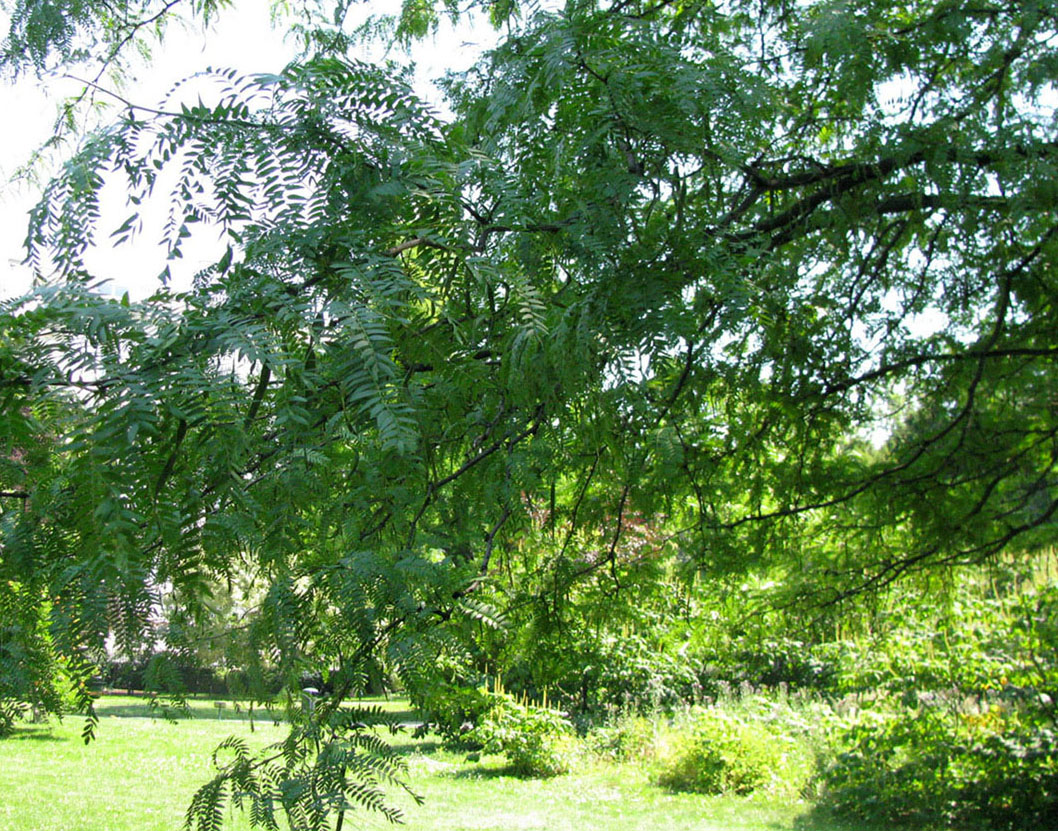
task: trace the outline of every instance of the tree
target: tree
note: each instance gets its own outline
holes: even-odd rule
[[[470,72],[445,82],[453,117],[439,118],[391,68],[356,62],[340,32],[316,29],[311,54],[276,75],[245,77],[218,70],[216,99],[170,112],[129,104],[109,128],[92,134],[49,187],[31,219],[29,263],[58,276],[2,310],[3,328],[33,347],[3,354],[5,451],[12,458],[21,413],[68,411],[45,478],[21,465],[27,496],[4,500],[3,568],[48,587],[49,615],[82,622],[68,649],[83,658],[109,626],[135,642],[163,590],[202,604],[210,581],[250,572],[266,589],[253,618],[253,643],[292,679],[306,667],[324,668],[335,680],[333,700],[295,731],[295,745],[318,748],[318,726],[333,718],[330,750],[301,756],[300,774],[334,798],[293,821],[318,828],[351,800],[355,753],[337,707],[375,653],[413,684],[447,650],[459,653],[461,620],[497,617],[482,597],[545,509],[551,536],[546,564],[556,600],[574,580],[622,591],[621,546],[642,517],[653,517],[682,556],[707,576],[774,565],[785,569],[790,603],[822,602],[883,585],[910,571],[1053,543],[1055,537],[1056,389],[1055,4],[1039,0],[971,6],[946,2],[569,2],[560,13],[489,3],[510,34]],[[173,176],[169,255],[198,227],[211,224],[228,238],[228,251],[183,294],[165,287],[141,305],[95,298],[83,256],[98,229],[126,237],[167,174]],[[240,754],[194,808],[203,828],[225,786],[261,795],[270,787]],[[122,177],[134,214],[122,224],[100,215],[99,193],[107,177]],[[435,12],[410,2],[397,33],[422,33]]]

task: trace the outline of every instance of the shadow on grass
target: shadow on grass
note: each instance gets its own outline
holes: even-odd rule
[[[418,754],[430,754],[443,749],[443,744],[439,741],[409,739],[406,741],[395,741],[393,736],[383,735],[391,743],[390,746],[393,752],[402,756],[408,756]],[[402,735],[398,733],[397,736]]]
[[[185,709],[161,706],[153,708],[145,704],[108,704],[97,706],[97,712],[100,717],[129,718],[148,718],[179,721],[190,720],[215,720],[248,721],[246,712],[238,713],[230,709],[221,710],[218,716],[218,712],[195,708]],[[262,719],[255,713],[255,722],[269,721],[268,718]]]
[[[148,718],[179,721],[188,720],[216,720],[245,722],[249,720],[247,709],[243,706],[236,711],[229,702],[219,702],[225,705],[219,708],[197,705],[193,702],[187,709],[161,704],[153,708],[144,701],[131,700],[127,702],[101,701],[96,706],[96,711],[100,717],[131,718]],[[253,721],[259,724],[270,723],[274,720],[267,710],[255,708]]]
[[[417,723],[421,720],[415,711],[408,709],[403,709],[399,710],[383,710],[383,716],[385,724],[393,723],[398,724]]]
[[[67,740],[63,737],[57,736],[52,731],[51,727],[47,725],[38,725],[34,726],[17,726],[12,733],[5,737],[4,741],[65,742]]]
[[[103,703],[96,706],[96,712],[100,717],[129,718],[166,718],[163,708],[152,708],[145,704],[119,704]],[[169,715],[176,720],[185,720],[203,717],[191,711],[190,712],[174,708],[168,708]]]
[[[465,766],[456,770],[440,772],[439,776],[463,780],[486,780],[504,778],[526,779],[531,778],[519,774],[513,765],[494,766],[490,765],[476,765],[472,767]]]
[[[96,711],[102,717],[112,716],[119,718],[166,718],[166,711],[174,720],[210,720],[249,721],[249,703],[225,698],[188,698],[189,707],[185,709],[164,704],[161,696],[157,707],[151,707],[147,698],[139,695],[117,696],[109,693],[96,703]],[[384,728],[393,723],[416,722],[416,712],[409,709],[383,709],[377,718],[366,719]],[[253,722],[261,724],[285,720],[283,705],[276,705],[271,709],[256,703],[253,709]],[[367,709],[377,706],[379,702],[371,701],[352,702],[343,703],[343,709],[361,706]]]
[[[816,805],[795,819],[793,825],[794,831],[896,831],[896,827],[890,825],[844,820],[838,817],[830,810],[824,806]]]

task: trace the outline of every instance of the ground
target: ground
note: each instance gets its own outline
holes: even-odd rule
[[[193,717],[170,724],[138,698],[106,696],[100,701],[98,739],[87,747],[80,739],[81,718],[67,718],[62,724],[22,725],[13,737],[0,743],[0,831],[178,831],[193,792],[210,776],[212,750],[225,737],[234,733],[260,746],[283,736],[283,729],[256,712],[253,734],[245,709],[205,700],[192,701]],[[545,780],[525,780],[507,775],[501,756],[469,761],[465,752],[446,751],[432,736],[417,740],[400,733],[392,741],[407,757],[412,785],[426,800],[416,807],[410,798],[394,797],[405,811],[407,831],[619,831],[838,831],[803,825],[805,805],[670,793],[652,784],[648,770],[635,763],[586,763],[571,775]],[[381,816],[362,815],[354,826],[371,829],[391,827]],[[235,811],[227,828],[239,831],[250,828],[246,817]],[[401,701],[383,702],[387,709],[399,711],[407,706]]]

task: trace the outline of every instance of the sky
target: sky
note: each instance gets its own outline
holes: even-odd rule
[[[284,37],[285,31],[271,27],[268,4],[257,0],[243,0],[224,13],[206,33],[199,27],[171,27],[150,62],[135,69],[136,80],[122,90],[122,96],[140,105],[156,105],[176,82],[209,67],[233,68],[248,73],[278,71],[295,56],[296,46]],[[22,263],[28,212],[39,196],[40,189],[11,179],[51,135],[58,106],[65,96],[77,93],[83,85],[69,79],[52,77],[39,80],[27,78],[0,84],[0,113],[19,128],[0,131],[0,299],[16,296],[30,289],[31,273]],[[167,199],[161,193],[153,221],[150,210],[144,210],[146,232],[124,246],[98,248],[87,258],[90,268],[111,281],[108,291],[119,296],[127,291],[133,300],[148,296],[157,286],[156,277],[165,266],[165,254],[152,227],[161,228]],[[450,69],[468,68],[483,49],[495,42],[496,34],[488,27],[454,29],[446,22],[436,36],[416,48],[417,90],[422,97],[437,96],[430,81]],[[195,272],[219,258],[224,247],[206,231],[185,250],[184,260],[173,267],[175,287],[186,284]],[[123,193],[107,193],[103,203],[105,222],[99,237],[103,241],[126,217]],[[371,4],[392,9],[394,2]]]

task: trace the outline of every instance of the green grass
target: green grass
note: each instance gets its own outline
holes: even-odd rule
[[[285,730],[255,711],[255,731],[251,733],[245,707],[236,712],[231,701],[219,710],[211,700],[192,700],[190,717],[173,724],[161,718],[141,698],[105,697],[99,703],[100,722],[97,740],[86,747],[80,739],[81,718],[68,718],[61,724],[20,726],[12,738],[0,742],[0,831],[178,831],[193,792],[211,775],[211,751],[223,738],[234,733],[259,746],[281,738]],[[561,831],[579,829],[606,831],[779,831],[839,831],[835,827],[806,824],[806,805],[670,793],[652,784],[648,772],[633,763],[584,765],[573,774],[549,780],[522,780],[507,775],[502,757],[486,757],[480,762],[467,761],[464,754],[443,750],[437,742],[398,735],[393,742],[408,759],[412,785],[427,801],[419,808],[407,796],[393,798],[406,812],[408,831]],[[390,828],[381,817],[366,815],[347,827]],[[373,702],[403,716],[406,705],[402,701]],[[227,828],[246,829],[249,822],[236,810]]]
[[[284,731],[268,722],[258,722],[251,737],[246,717],[217,719],[211,702],[195,702],[195,717],[172,724],[159,717],[149,717],[150,709],[140,699],[107,699],[100,701],[101,718],[96,740],[86,747],[79,736],[84,720],[69,716],[62,724],[22,726],[12,737],[0,743],[0,831],[29,831],[37,829],[69,829],[73,831],[170,831],[179,828],[193,792],[210,776],[212,749],[226,736],[235,732],[263,745],[282,737]],[[249,827],[245,822],[232,827]]]
[[[709,798],[694,795],[670,793],[651,784],[645,772],[630,764],[597,764],[568,775],[545,780],[521,779],[505,775],[503,759],[487,758],[481,764],[465,763],[460,756],[436,752],[412,755],[410,762],[413,784],[427,800],[419,809],[408,809],[408,828],[417,831],[578,831],[583,828],[604,831],[711,831],[718,828],[745,831],[793,828],[796,818],[804,812],[804,806],[794,804],[785,806],[749,800]]]

